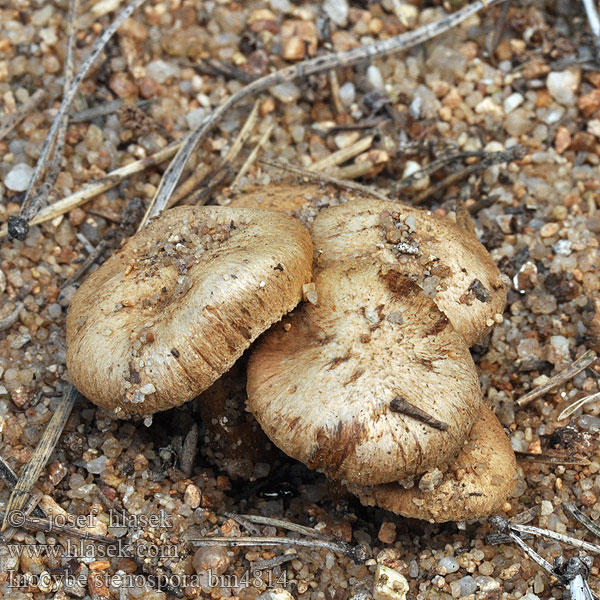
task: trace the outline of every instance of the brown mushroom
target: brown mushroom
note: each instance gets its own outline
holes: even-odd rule
[[[302,296],[302,286],[311,279],[312,246],[309,234],[298,220],[272,211],[211,207],[181,207],[167,211],[132,238],[101,267],[88,278],[74,296],[67,319],[67,365],[72,382],[91,401],[124,417],[133,414],[146,415],[184,403],[208,387],[229,369],[258,335],[296,306]]]
[[[370,488],[349,487],[350,492],[358,496],[363,505],[375,505],[404,516],[428,520],[434,522],[459,521],[486,516],[501,508],[503,504],[510,496],[514,488],[516,473],[516,459],[509,440],[494,413],[487,407],[483,406],[479,420],[474,424],[468,440],[446,473],[427,474],[409,489],[398,483],[383,484]]]
[[[455,455],[462,446],[480,409],[480,391],[478,377],[468,349],[447,318],[417,285],[390,266],[372,260],[334,264],[316,275],[317,304],[305,304],[266,334],[251,353],[248,371],[248,406],[270,439],[284,452],[332,478],[362,485],[390,482],[418,475]]]
[[[373,199],[358,199],[322,211],[312,223],[311,230],[317,256],[317,266],[322,268],[338,261],[369,257],[375,257],[382,262],[390,265],[414,279],[448,317],[455,328],[470,346],[477,342],[501,317],[506,299],[506,291],[498,269],[488,252],[473,234],[451,221],[422,210],[396,203]]]

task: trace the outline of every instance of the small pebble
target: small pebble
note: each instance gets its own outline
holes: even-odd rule
[[[581,79],[581,69],[571,68],[562,71],[550,72],[547,77],[546,83],[548,91],[555,100],[561,104],[568,106],[574,105],[576,101],[576,95]]]
[[[523,95],[515,92],[509,96],[505,99],[503,104],[504,110],[507,114],[511,112],[523,103],[524,99]]]
[[[456,572],[459,568],[459,564],[457,560],[453,557],[443,557],[438,564],[438,571],[437,569],[438,574],[443,575]]]
[[[347,0],[325,0],[322,5],[324,11],[334,24],[340,27],[345,27],[347,24],[349,10],[349,6]]]
[[[557,223],[552,222],[544,224],[540,230],[541,237],[546,238],[551,237],[557,234],[561,226]]]
[[[374,65],[370,65],[367,70],[367,78],[369,83],[374,89],[379,91],[383,89],[384,85],[382,76],[380,70]]]
[[[32,167],[25,163],[18,163],[9,171],[4,180],[4,183],[9,190],[20,192],[26,191],[34,171]]]
[[[396,538],[396,527],[395,523],[388,521],[384,521],[381,526],[378,535],[378,539],[385,544],[393,544]]]
[[[350,82],[346,82],[340,86],[339,93],[340,100],[344,106],[349,107],[354,103],[355,99],[355,88],[354,83]]]

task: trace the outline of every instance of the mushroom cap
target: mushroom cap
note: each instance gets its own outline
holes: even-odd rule
[[[280,183],[269,185],[252,187],[236,194],[227,206],[249,208],[262,208],[282,212],[301,219],[306,224],[311,223],[320,211],[327,207],[335,205],[355,197],[354,195],[338,189],[330,185],[326,185],[287,183]]]
[[[261,208],[285,213],[293,216],[307,204],[311,203],[313,197],[319,188],[313,185],[305,186],[294,184],[277,184],[273,185],[259,186],[249,188],[237,193],[231,200],[227,206],[231,207],[250,208]],[[322,190],[319,195],[323,195]]]
[[[266,334],[252,350],[248,371],[248,406],[269,438],[284,452],[332,478],[364,485],[396,481],[421,473],[457,453],[479,412],[480,392],[478,377],[469,351],[446,317],[414,282],[376,260],[332,265],[314,277],[319,300],[316,305],[306,303]],[[448,426],[442,431],[411,417],[393,411],[390,405],[395,398],[403,398]]]
[[[494,413],[487,406],[483,406],[480,418],[473,426],[468,441],[448,470],[439,486],[430,491],[422,491],[416,483],[414,487],[406,489],[397,483],[386,484],[368,488],[349,487],[350,492],[358,496],[363,505],[375,505],[403,516],[428,520],[434,522],[459,521],[487,516],[500,508],[513,492],[516,475],[516,459],[509,440]]]
[[[302,285],[310,281],[313,252],[309,234],[298,220],[272,211],[218,207],[186,207],[169,210],[138,233],[86,280],[74,296],[67,318],[67,364],[72,382],[92,402],[116,412],[117,416],[146,415],[184,403],[208,387],[229,369],[258,335],[296,306],[302,296]]]
[[[494,317],[503,312],[506,299],[506,291],[498,268],[485,248],[473,234],[450,220],[406,205],[374,199],[359,199],[321,211],[312,224],[311,231],[317,257],[316,266],[323,267],[338,261],[371,256],[391,265],[415,279],[428,295],[434,297],[435,302],[470,346],[477,342],[495,324]]]

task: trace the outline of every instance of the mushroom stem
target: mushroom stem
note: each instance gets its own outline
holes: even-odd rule
[[[449,425],[437,419],[400,396],[396,396],[390,404],[390,409],[394,412],[409,416],[438,430],[443,431],[448,431]]]

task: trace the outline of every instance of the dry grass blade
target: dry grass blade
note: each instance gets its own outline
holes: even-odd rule
[[[381,200],[390,200],[386,195],[374,188],[351,181],[337,178],[332,176],[317,172],[309,171],[305,169],[295,166],[283,161],[277,161],[265,159],[258,161],[263,164],[287,171],[289,172],[321,183],[330,184],[339,188],[344,189],[380,199]]]
[[[127,178],[148,168],[156,165],[174,155],[180,146],[179,142],[166,147],[147,158],[139,160],[114,170],[104,177],[88,185],[82,189],[44,208],[30,221],[30,225],[35,225],[49,221],[68,212],[74,208],[82,205],[102,193],[116,186]],[[5,237],[9,233],[5,225],[0,230],[0,238]]]
[[[96,59],[119,27],[145,0],[133,0],[115,19],[95,43],[92,50],[74,79],[68,91],[64,96],[58,111],[53,121],[43,146],[25,196],[20,215],[14,219],[20,219],[20,223],[13,221],[15,236],[11,231],[11,236],[24,240],[28,232],[28,224],[40,209],[40,205],[33,201],[33,195],[46,164],[64,118],[67,113],[81,83]]]
[[[18,478],[16,474],[4,459],[0,456],[0,477],[11,489],[17,484]],[[37,505],[33,510],[33,514],[37,517],[43,519],[46,517],[44,511]]]
[[[575,401],[565,408],[559,415],[557,419],[560,420],[566,419],[579,409],[589,402],[594,401],[600,399],[600,392],[596,392],[596,393],[586,396]]]
[[[574,502],[563,502],[562,505],[563,510],[570,516],[586,528],[591,533],[595,536],[600,538],[600,527],[595,523],[580,510],[577,507]]]
[[[269,138],[274,128],[274,123],[273,123],[267,127],[267,128],[258,142],[251,152],[233,181],[232,186],[235,189],[239,185],[239,181],[245,176],[252,165],[256,161],[258,154]]]
[[[256,123],[259,106],[258,100],[254,106],[244,125],[225,156],[219,163],[217,167],[213,171],[208,165],[203,165],[194,171],[190,177],[182,184],[169,200],[167,208],[174,206],[188,195],[187,204],[195,204],[205,194],[208,200],[209,190],[211,194],[216,184],[223,180],[223,174],[218,175],[220,171],[228,167],[231,161],[235,160]],[[202,183],[204,189],[198,190],[194,193],[195,188]],[[142,228],[146,218],[145,215],[138,229]]]
[[[26,503],[31,490],[37,481],[61,435],[79,393],[74,386],[68,384],[61,401],[53,415],[29,461],[25,467],[10,496],[6,507],[1,530],[5,530],[9,523],[7,519],[11,512],[21,510]]]
[[[577,466],[586,466],[590,464],[590,461],[586,459],[581,459],[569,457],[567,458],[556,456],[528,453],[516,451],[515,454],[518,460],[523,460],[525,461],[546,464]]]
[[[323,539],[335,539],[333,537],[316,530],[312,528],[297,524],[286,520],[256,515],[244,514],[246,515],[235,515],[238,517],[252,523],[275,527],[277,527],[312,537]]]
[[[46,92],[42,87],[29,97],[29,98],[17,111],[11,114],[7,115],[0,127],[0,141],[10,133],[30,112],[36,108],[46,95]]]
[[[371,147],[373,140],[373,136],[367,136],[348,146],[333,153],[321,160],[311,165],[309,169],[311,171],[324,171],[332,167],[337,166],[343,163],[367,150]]]
[[[441,34],[483,9],[499,3],[504,0],[479,0],[470,5],[433,23],[424,26],[416,30],[347,51],[317,57],[267,75],[249,84],[234,94],[207,116],[200,125],[187,136],[179,152],[166,171],[146,215],[143,225],[151,218],[161,213],[167,205],[180,177],[189,157],[198,144],[223,116],[242,100],[267,90],[277,85],[305,78],[311,75],[327,72],[332,69],[352,66],[375,58],[392,54],[420,44]]]
[[[584,7],[586,12],[586,14],[594,40],[595,48],[598,53],[600,50],[600,20],[596,6],[595,2],[592,0],[583,0]]]
[[[582,356],[556,375],[550,378],[545,384],[538,387],[521,397],[516,403],[520,407],[525,406],[534,400],[544,395],[551,390],[568,381],[587,368],[596,360],[597,356],[594,351],[588,350]]]

